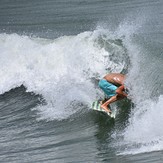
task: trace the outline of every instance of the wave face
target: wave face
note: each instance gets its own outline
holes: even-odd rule
[[[163,132],[162,128],[163,115],[162,111],[163,99],[163,77],[162,72],[163,68],[162,59],[163,61],[162,48],[163,41],[162,34],[163,25],[162,22],[162,0],[152,1],[143,0],[119,2],[107,1],[98,1],[94,4],[90,1],[71,1],[68,6],[66,0],[58,1],[43,1],[30,3],[25,1],[21,3],[17,2],[1,1],[0,9],[0,67],[0,99],[1,112],[0,116],[1,132],[0,131],[1,154],[2,158],[14,161],[28,161],[51,161],[55,160],[64,162],[66,158],[70,162],[76,160],[80,162],[103,162],[113,160],[112,162],[117,162],[117,158],[122,162],[137,162],[134,160],[140,160],[145,161],[148,156],[149,162],[162,158],[162,154],[153,151],[163,151]],[[131,101],[123,101],[112,106],[121,107],[114,125],[107,121],[105,117],[90,111],[90,105],[95,99],[104,97],[103,93],[98,87],[98,80],[104,76],[107,72],[120,72],[127,73],[126,85],[129,90],[129,97]]]
[[[23,85],[27,88],[27,91],[33,92],[36,94],[41,94],[47,103],[34,109],[39,110],[40,118],[49,120],[58,119],[64,119],[69,116],[78,111],[78,105],[81,103],[88,106],[97,96],[97,94],[102,94],[99,90],[95,89],[98,79],[104,75],[109,70],[110,72],[115,71],[119,72],[126,68],[128,59],[125,47],[122,44],[122,40],[117,40],[113,37],[109,37],[106,31],[98,30],[91,32],[85,32],[75,36],[66,36],[51,40],[38,38],[33,38],[25,36],[20,36],[16,34],[0,34],[1,58],[1,72],[2,79],[0,82],[0,90],[1,94],[14,88]]]
[[[117,127],[116,136],[114,132],[113,136],[117,145],[117,138],[119,138],[118,145],[120,147],[119,154],[133,154],[162,149],[162,131],[159,124],[162,120],[162,115],[160,111],[163,101],[162,92],[159,91],[162,86],[159,76],[159,69],[155,70],[155,64],[160,65],[161,71],[161,65],[160,61],[155,59],[150,52],[142,47],[140,39],[137,43],[138,36],[135,36],[141,31],[144,21],[142,18],[141,23],[132,23],[127,20],[121,23],[117,29],[113,32],[98,26],[96,30],[81,33],[77,35],[68,36],[64,36],[54,39],[45,39],[26,36],[22,36],[15,34],[0,34],[1,60],[1,66],[0,75],[1,73],[0,89],[1,95],[11,89],[24,85],[27,92],[33,92],[42,96],[45,101],[31,109],[37,111],[38,120],[44,120],[48,121],[57,120],[63,120],[69,118],[73,115],[89,108],[92,102],[98,98],[103,97],[103,93],[97,86],[99,79],[108,72],[123,72],[127,73],[126,85],[130,91],[129,95],[134,105],[131,111],[128,122],[123,130],[119,130],[120,126]],[[151,58],[155,61],[149,65]],[[157,79],[158,83],[155,82]]]
[[[132,65],[130,69],[127,77],[126,84],[130,91],[129,96],[132,101],[134,105],[132,106],[129,120],[126,125],[125,129],[122,131],[117,131],[116,140],[119,139],[118,145],[121,146],[118,153],[123,155],[144,153],[154,151],[159,151],[163,149],[163,136],[162,138],[163,131],[161,127],[163,116],[161,109],[162,109],[163,99],[163,90],[162,92],[163,84],[162,86],[163,77],[161,73],[163,68],[162,62],[161,47],[160,40],[159,36],[157,45],[153,39],[148,42],[144,42],[144,39],[149,37],[145,33],[146,29],[152,27],[147,26],[149,18],[141,22],[143,23],[140,28],[136,28],[137,30],[133,32],[138,36],[131,35],[127,40],[128,41],[124,40],[124,44],[128,51]],[[124,23],[121,27],[125,25]],[[128,29],[128,27],[125,28]],[[150,34],[153,35],[153,33]]]

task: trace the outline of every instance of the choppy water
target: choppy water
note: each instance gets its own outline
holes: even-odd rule
[[[0,106],[0,162],[74,162],[120,162],[124,163],[137,162],[152,162],[161,163],[163,160],[162,154],[163,150],[163,132],[162,125],[163,113],[161,112],[163,103],[163,77],[162,73],[163,67],[162,61],[163,61],[162,49],[163,39],[162,35],[163,31],[163,1],[143,0],[104,1],[94,0],[49,1],[37,0],[33,1],[19,0],[15,1],[7,0],[0,0],[0,7]],[[119,111],[115,122],[109,120],[105,115],[94,112],[90,109],[91,103],[96,99],[104,97],[103,93],[98,87],[98,80],[109,72],[122,72],[127,73],[126,86],[129,88],[131,101],[125,100],[112,105],[112,107],[118,107]]]

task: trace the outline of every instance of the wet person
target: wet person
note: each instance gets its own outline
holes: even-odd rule
[[[111,111],[108,107],[108,105],[114,102],[122,99],[126,97],[127,97],[127,95],[124,91],[125,89],[124,85],[124,81],[126,76],[122,74],[118,73],[110,73],[103,77],[104,78],[99,81],[99,86],[104,92],[108,97],[109,99],[103,103],[101,104],[101,108],[108,112],[112,112]]]

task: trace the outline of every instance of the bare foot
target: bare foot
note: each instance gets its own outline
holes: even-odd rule
[[[101,105],[101,108],[107,112],[111,113],[111,111],[107,106]]]

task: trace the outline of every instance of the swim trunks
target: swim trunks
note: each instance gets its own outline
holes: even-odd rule
[[[103,79],[102,78],[99,82],[99,86],[104,92],[108,97],[112,97],[112,96],[116,95],[116,90],[118,87],[114,85],[113,84],[108,82],[107,80]]]

